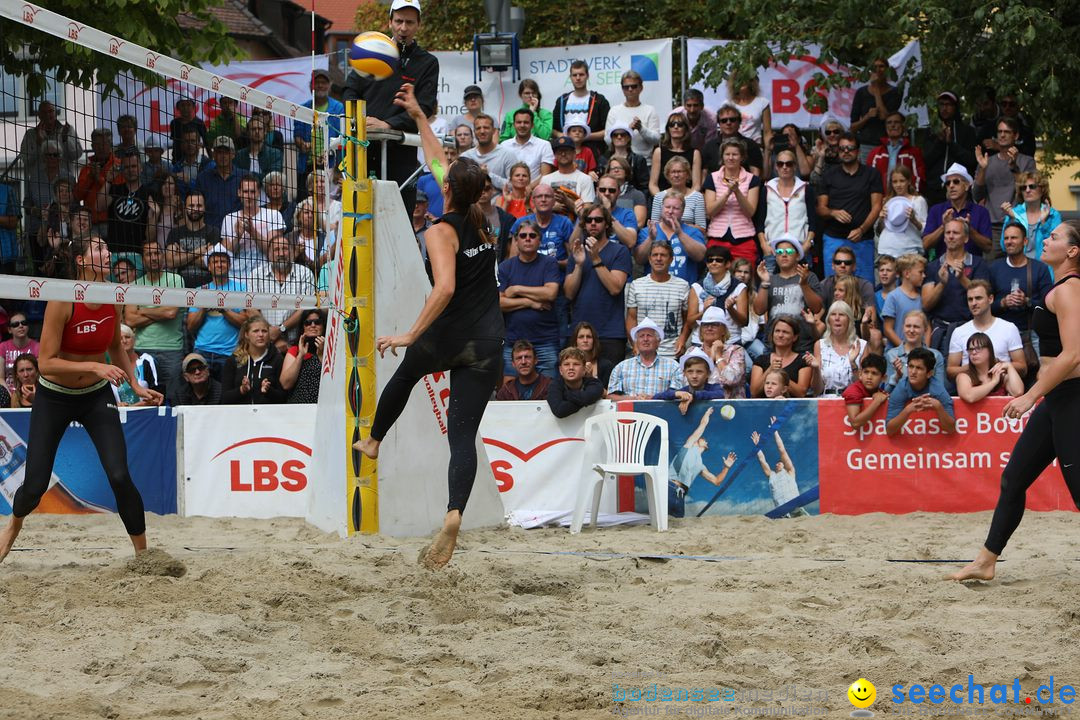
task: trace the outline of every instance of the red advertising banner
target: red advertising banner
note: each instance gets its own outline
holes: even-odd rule
[[[818,407],[820,504],[822,513],[852,514],[883,512],[898,514],[921,511],[958,513],[992,510],[998,499],[1001,473],[1028,416],[1013,420],[1002,418],[1002,411],[1009,398],[994,397],[970,406],[955,399],[956,433],[942,433],[932,412],[913,413],[901,433],[893,437],[887,437],[884,405],[871,423],[852,430],[841,399],[820,401]],[[1076,510],[1055,461],[1028,490],[1026,508],[1035,511]]]

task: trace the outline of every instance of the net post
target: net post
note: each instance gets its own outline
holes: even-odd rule
[[[345,168],[342,198],[343,202],[342,265],[344,276],[343,312],[349,318],[345,346],[346,383],[345,420],[345,436],[348,534],[362,533],[369,534],[377,533],[379,528],[377,462],[354,450],[351,446],[356,439],[369,433],[376,403],[375,350],[375,284],[373,235],[373,183],[367,176],[366,109],[364,101],[347,101],[345,105],[346,112],[344,133]]]

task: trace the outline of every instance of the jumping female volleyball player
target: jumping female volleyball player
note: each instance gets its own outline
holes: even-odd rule
[[[48,488],[59,443],[69,424],[76,420],[84,426],[96,448],[116,499],[117,509],[137,553],[146,549],[144,510],[141,497],[128,472],[125,440],[110,383],[117,386],[127,379],[137,395],[149,404],[160,405],[163,395],[137,384],[129,356],[122,348],[120,323],[115,305],[51,301],[47,305],[40,343],[38,387],[31,415],[24,483],[15,493],[11,521],[0,534],[0,562],[9,553],[22,527],[25,517],[35,509]],[[110,256],[105,242],[99,237],[71,241],[69,248],[72,276],[83,282],[102,282],[110,272]],[[107,350],[110,362],[105,360]]]

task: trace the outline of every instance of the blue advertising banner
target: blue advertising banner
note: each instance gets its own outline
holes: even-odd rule
[[[694,403],[685,416],[680,414],[677,403],[663,402],[634,402],[633,411],[655,415],[668,421],[670,450],[669,485],[669,514],[673,516],[730,515],[764,514],[773,517],[819,513],[818,492],[818,428],[817,403],[813,400],[730,400]],[[643,481],[639,479],[635,489],[635,510],[647,513]]]
[[[127,449],[128,464],[133,479],[143,499],[146,510],[158,514],[175,514],[177,510],[177,455],[176,451],[177,421],[170,408],[121,409],[121,418]],[[58,451],[53,471],[54,484],[43,501],[39,511],[69,513],[116,512],[115,501],[92,441],[82,425],[72,424],[65,434]],[[5,410],[0,412],[0,493],[0,514],[11,514],[10,499],[22,483],[31,410]]]

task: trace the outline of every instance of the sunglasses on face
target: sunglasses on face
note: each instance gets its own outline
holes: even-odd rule
[[[849,266],[853,266],[855,263],[855,261],[850,259],[834,259],[833,262],[834,265]]]
[[[740,122],[740,118],[736,117],[726,117],[718,119],[718,123],[723,124],[727,124]]]
[[[304,321],[304,326],[308,326],[323,325],[322,321],[318,318],[310,318]]]
[[[585,219],[585,223],[605,223],[605,218],[601,216],[590,216]]]
[[[707,264],[718,263],[723,263],[728,262],[722,258],[718,257],[710,257],[705,259]]]
[[[29,326],[27,321],[12,321],[8,324],[10,328]]]
[[[856,146],[851,146],[839,145],[838,148],[840,152],[853,152],[857,151],[858,147]]]
[[[795,163],[794,161],[776,161],[776,167],[781,168],[794,167]]]
[[[687,127],[686,123],[679,121],[674,121],[667,124],[667,129],[676,128],[683,128]]]
[[[194,374],[202,372],[207,370],[207,366],[199,364],[200,365],[192,364],[187,367],[186,372],[190,374]]]
[[[534,232],[521,232],[516,235],[520,238],[535,239],[539,239],[539,234]]]
[[[1033,191],[1041,189],[1037,184],[1027,184],[1022,186],[1023,191]]]
[[[963,180],[954,178],[946,180],[945,185],[947,187],[955,185],[959,185],[963,183]]]
[[[796,249],[792,248],[778,248],[774,251],[777,256],[790,255],[796,255],[797,253]]]
[[[830,130],[826,130],[824,134],[827,136],[834,136],[842,134],[840,129],[828,129]]]
[[[602,193],[609,194],[614,194],[618,193],[618,188],[597,188],[597,191]]]
[[[622,85],[622,90],[633,90],[638,89],[642,86],[636,82],[632,84],[626,84]]]

